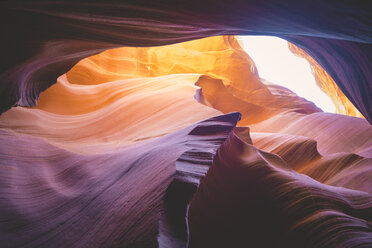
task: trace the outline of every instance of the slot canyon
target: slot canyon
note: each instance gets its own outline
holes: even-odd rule
[[[85,248],[108,247],[149,248],[153,247],[228,248],[242,247],[265,248],[329,248],[372,247],[372,11],[368,1],[305,0],[301,1],[203,0],[182,0],[36,1],[6,1],[0,3],[1,38],[0,97],[0,247],[8,248],[61,247]],[[336,113],[325,112],[314,103],[279,84],[265,80],[240,40],[243,35],[272,36],[285,40],[291,53],[307,61],[317,84],[335,106]]]

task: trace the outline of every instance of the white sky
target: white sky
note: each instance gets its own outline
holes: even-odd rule
[[[316,85],[315,79],[311,71],[310,64],[303,58],[298,57],[292,53],[289,49],[286,41],[277,37],[261,36],[240,36],[239,39],[243,42],[245,50],[254,61],[258,70],[260,77],[265,79],[270,82],[286,87],[300,96],[314,103],[325,112],[330,112],[334,113],[336,110],[334,105],[330,98]]]

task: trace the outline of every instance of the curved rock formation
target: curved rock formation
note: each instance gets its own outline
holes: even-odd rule
[[[369,247],[372,241],[371,228],[372,196],[366,192],[330,186],[318,182],[302,174],[297,173],[283,160],[278,156],[260,150],[232,134],[219,150],[210,169],[203,180],[190,205],[189,214],[190,236],[190,247],[245,247],[249,246],[258,247]]]
[[[145,0],[105,3],[76,1],[54,2],[3,1],[0,15],[4,37],[1,41],[7,61],[1,68],[0,167],[0,243],[2,247],[299,247],[372,247],[372,154],[370,44],[370,15],[365,2],[286,1],[282,3],[275,1],[162,1],[150,2]],[[259,77],[253,61],[240,47],[234,36],[213,36],[219,34],[264,34],[280,36],[298,46],[305,57],[314,59],[329,75],[325,83],[335,82],[366,119],[323,112],[312,103],[283,87],[266,83]],[[164,46],[152,46],[187,41],[191,41]]]
[[[311,57],[304,51],[298,47],[291,43],[287,43],[289,48],[295,55],[304,58],[310,63],[312,70],[314,76],[318,86],[331,98],[336,107],[337,113],[346,115],[360,117],[364,117],[360,113],[348,99],[338,87],[337,85],[325,70]]]
[[[182,161],[189,159],[197,163],[205,164],[206,158],[191,156],[199,151],[208,151],[213,154],[240,118],[238,113],[210,119],[152,141],[115,152],[103,154],[81,155],[63,150],[45,142],[41,139],[26,135],[20,135],[10,131],[2,130],[0,144],[8,144],[2,150],[0,173],[1,196],[0,209],[0,239],[2,247],[152,247],[157,246],[158,227],[165,193],[176,172],[175,162],[181,155]],[[198,131],[199,125],[203,128],[212,127],[212,131],[207,134]]]
[[[0,109],[2,113],[14,105],[34,106],[39,93],[54,83],[56,78],[68,70],[81,59],[107,49],[122,46],[150,46],[167,44],[221,34],[254,34],[279,36],[293,43],[306,51],[327,71],[345,94],[369,122],[372,122],[371,88],[370,83],[372,76],[370,70],[371,47],[370,12],[366,1],[341,2],[307,1],[302,2],[288,1],[281,3],[271,0],[262,2],[237,0],[227,2],[203,1],[155,1],[129,1],[111,1],[107,3],[78,1],[51,2],[37,1],[20,2],[16,1],[3,1],[1,11],[2,32],[6,34],[1,40],[1,47],[5,47],[4,56],[9,60],[0,69],[0,80],[2,84],[0,95],[2,100]]]

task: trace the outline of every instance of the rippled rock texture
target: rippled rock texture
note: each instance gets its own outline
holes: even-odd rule
[[[371,60],[371,17],[368,2],[361,0],[351,2],[337,1],[293,1],[289,0],[279,3],[273,0],[262,1],[238,0],[229,1],[193,0],[185,2],[180,0],[173,1],[165,0],[154,1],[140,0],[129,0],[123,1],[113,0],[105,2],[72,0],[60,2],[54,1],[2,1],[0,20],[3,35],[1,41],[3,56],[7,58],[7,62],[2,64],[0,69],[2,85],[0,89],[1,113],[14,105],[34,106],[38,95],[55,82],[56,78],[68,70],[81,59],[109,48],[124,46],[151,46],[168,44],[216,35],[229,34],[250,34],[273,35],[283,38],[305,50],[325,69],[345,94],[369,122],[372,122],[371,80],[372,76],[370,68]]]
[[[372,154],[370,44],[370,16],[364,2],[337,3],[320,1],[302,2],[241,1],[236,0],[227,2],[191,1],[185,3],[158,1],[154,3],[145,1],[96,3],[92,2],[2,2],[2,28],[7,35],[1,40],[7,62],[1,67],[0,166],[0,245],[4,247],[372,247]],[[196,39],[219,34],[246,34],[274,34],[292,42],[291,51],[310,60],[319,85],[350,115],[357,115],[356,107],[366,119],[323,112],[312,103],[281,86],[266,83],[259,76],[253,61],[241,48],[234,36],[218,36]]]

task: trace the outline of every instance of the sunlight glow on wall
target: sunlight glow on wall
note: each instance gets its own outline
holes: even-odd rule
[[[288,48],[287,41],[276,37],[262,36],[240,36],[239,39],[242,43],[245,50],[254,61],[258,70],[260,77],[272,83],[278,84],[287,88],[299,95],[314,103],[325,112],[330,112],[334,113],[336,110],[335,106],[329,97],[317,86],[309,64],[305,59],[295,56]]]

